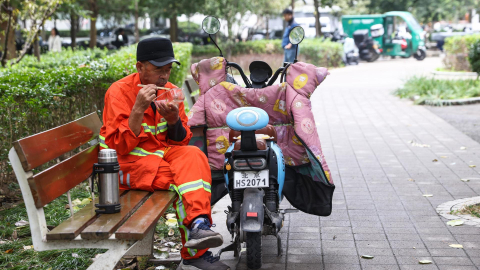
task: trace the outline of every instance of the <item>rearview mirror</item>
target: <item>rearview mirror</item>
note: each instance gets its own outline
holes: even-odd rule
[[[220,29],[220,21],[215,17],[211,16],[207,16],[203,21],[202,23],[202,27],[205,32],[211,35],[216,34]]]
[[[290,43],[294,45],[301,43],[304,38],[305,32],[304,34],[304,29],[300,26],[296,26],[290,31],[289,38]]]

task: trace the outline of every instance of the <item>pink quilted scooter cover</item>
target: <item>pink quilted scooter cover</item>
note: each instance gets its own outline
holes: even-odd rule
[[[286,82],[261,89],[246,88],[226,82],[226,60],[221,57],[214,57],[192,65],[191,70],[193,77],[200,87],[200,97],[188,114],[190,126],[208,125],[206,133],[208,158],[212,170],[223,170],[224,155],[229,145],[228,136],[230,130],[226,124],[226,116],[232,110],[239,107],[251,106],[261,108],[267,112],[270,117],[269,124],[275,126],[277,133],[277,142],[283,153],[287,165],[294,166],[311,163],[311,159],[317,159],[311,164],[316,171],[323,171],[329,182],[333,184],[330,172],[323,154],[312,111],[311,103],[309,99],[319,84],[324,80],[328,73],[327,69],[309,64],[300,62],[291,65],[286,72]],[[322,181],[322,179],[313,179],[317,181]],[[317,176],[313,178],[324,178]]]

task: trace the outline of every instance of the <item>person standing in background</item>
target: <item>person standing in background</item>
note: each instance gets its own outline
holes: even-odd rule
[[[292,63],[295,59],[295,57],[296,49],[298,45],[294,45],[290,43],[289,38],[290,31],[295,27],[299,25],[294,21],[293,12],[292,10],[287,8],[283,12],[284,19],[287,23],[287,27],[285,29],[282,40],[282,48],[284,48],[284,62],[288,62]]]
[[[51,31],[51,35],[49,37],[48,41],[48,45],[49,51],[56,52],[61,52],[62,46],[61,38],[58,33],[58,30],[55,28],[54,27]]]

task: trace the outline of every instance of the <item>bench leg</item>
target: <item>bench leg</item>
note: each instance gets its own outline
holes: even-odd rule
[[[112,248],[97,258],[95,260],[90,266],[87,270],[112,270],[129,249],[133,246],[128,243],[130,242],[126,241],[124,243],[120,242]]]
[[[146,235],[144,239],[140,241],[137,241],[128,251],[125,255],[126,256],[149,256],[153,254],[153,245],[155,226],[154,228],[150,230],[150,232]]]

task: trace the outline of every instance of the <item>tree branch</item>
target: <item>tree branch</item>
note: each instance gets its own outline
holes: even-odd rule
[[[11,66],[18,63],[22,60],[25,55],[27,51],[31,46],[33,42],[33,41],[37,36],[40,29],[40,26],[43,25],[47,18],[51,16],[55,11],[58,7],[59,5],[57,2],[55,5],[48,8],[45,11],[41,18],[40,24],[37,24],[36,21],[34,23],[33,32],[31,32],[29,37],[28,37],[24,47],[21,52],[19,56],[15,61],[11,63]]]

